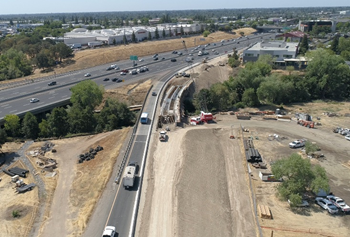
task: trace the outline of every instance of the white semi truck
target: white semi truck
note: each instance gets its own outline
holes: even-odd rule
[[[137,163],[135,162],[129,162],[128,166],[125,169],[123,177],[123,186],[127,189],[131,187],[133,187],[135,178],[135,174]]]

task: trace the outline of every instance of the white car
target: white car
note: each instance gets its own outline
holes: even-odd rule
[[[141,58],[140,60],[139,58],[139,62],[143,62],[145,60]]]
[[[115,227],[113,226],[106,226],[104,231],[102,237],[114,237],[115,235]]]
[[[31,98],[30,101],[30,103],[35,103],[41,101],[37,98]]]
[[[120,75],[126,75],[128,73],[124,72],[120,72]]]
[[[330,201],[338,208],[343,212],[346,213],[350,213],[350,208],[344,201],[344,200],[338,197],[332,195],[329,195],[325,197]]]
[[[350,135],[346,135],[345,138],[346,139],[350,141]]]
[[[315,203],[322,207],[322,208],[326,210],[331,214],[337,214],[338,212],[338,210],[336,206],[330,201],[324,198],[320,197],[316,197],[315,199]]]
[[[289,147],[291,148],[295,148],[304,147],[305,145],[306,140],[304,139],[300,139],[302,140],[296,140],[290,143],[289,142]]]
[[[87,73],[83,76],[88,77],[92,76],[91,75],[90,73]]]

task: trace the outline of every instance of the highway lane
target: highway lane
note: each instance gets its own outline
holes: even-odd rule
[[[35,98],[35,94],[43,91],[44,90],[52,90],[52,87],[56,87],[64,85],[72,85],[84,79],[85,79],[84,74],[88,72],[93,76],[89,77],[93,80],[99,80],[102,76],[111,77],[120,77],[119,72],[115,74],[115,70],[110,71],[106,71],[107,67],[113,63],[109,63],[91,68],[73,72],[63,75],[59,75],[53,79],[47,79],[43,81],[33,83],[13,88],[0,91],[0,103],[7,100],[20,96],[33,95]],[[245,42],[249,41],[252,42],[257,39],[260,39],[260,37],[268,38],[271,34],[265,34],[263,35],[250,36],[250,38],[248,41],[246,38],[238,39],[234,43],[233,41],[225,42],[223,46],[218,42],[214,47],[212,43],[208,48],[209,52],[213,48],[217,48],[217,51],[221,51],[221,53],[225,51],[231,51],[234,45],[239,46],[236,42]],[[170,61],[168,60],[162,61],[161,58],[163,57],[167,59],[174,57],[178,59],[184,59],[185,55],[180,57],[171,53],[172,52],[160,53],[158,57],[160,61],[154,62],[152,56],[143,57],[144,61],[142,62],[138,62],[138,67],[141,65],[148,65],[153,63],[158,64],[163,64]],[[123,60],[125,61],[115,62],[121,69],[132,68],[132,62],[127,60]],[[49,87],[48,82],[56,80],[59,85]],[[195,48],[188,48],[188,52],[190,52]],[[198,51],[193,53],[195,58],[196,56]],[[185,53],[184,50],[179,50],[177,51]],[[161,66],[164,68],[165,65]],[[205,44],[205,41],[202,43]]]
[[[129,236],[130,232],[130,226],[132,219],[133,210],[135,202],[136,193],[140,186],[142,173],[140,173],[140,169],[142,165],[142,161],[143,157],[147,151],[146,142],[148,133],[151,129],[151,121],[149,121],[148,124],[139,124],[135,137],[134,143],[131,149],[129,160],[133,162],[135,161],[139,163],[138,176],[135,182],[135,187],[131,189],[125,189],[122,185],[122,181],[120,184],[115,201],[113,205],[107,221],[107,225],[115,226],[119,237],[124,236]],[[156,96],[149,96],[145,104],[143,112],[147,112],[150,119],[155,119],[152,117],[155,108]],[[159,94],[164,81],[169,75],[162,77],[163,80],[158,81],[154,86],[152,90]]]

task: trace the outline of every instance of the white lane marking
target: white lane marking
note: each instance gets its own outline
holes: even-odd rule
[[[8,104],[3,104],[5,105],[1,105],[1,107],[5,107],[10,105]]]
[[[19,110],[14,110],[12,111],[8,112],[11,114],[12,114],[18,111]]]

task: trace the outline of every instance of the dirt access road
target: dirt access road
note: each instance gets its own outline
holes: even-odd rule
[[[239,140],[228,140],[230,129],[217,126],[205,125],[196,127],[189,127],[169,132],[169,141],[161,143],[157,139],[156,131],[152,143],[153,149],[150,154],[145,174],[146,184],[143,189],[139,219],[137,236],[255,236],[254,216],[251,208],[242,155],[239,144]]]

